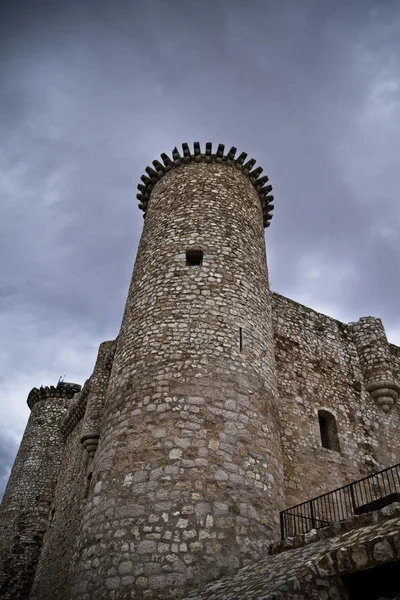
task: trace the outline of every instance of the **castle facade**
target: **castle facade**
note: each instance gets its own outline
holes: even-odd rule
[[[400,462],[399,413],[400,348],[389,344],[379,318],[367,317],[346,325],[269,290],[264,233],[272,217],[272,189],[253,159],[219,145],[216,151],[195,143],[192,151],[187,144],[146,169],[138,194],[145,221],[121,326],[117,339],[101,343],[93,372],[83,386],[65,382],[31,391],[27,399],[31,413],[1,506],[0,595],[5,600],[175,599],[206,583],[228,575],[265,557],[280,537],[280,511]]]

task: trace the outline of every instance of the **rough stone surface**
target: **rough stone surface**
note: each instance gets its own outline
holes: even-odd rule
[[[221,579],[187,595],[183,600],[252,600],[256,599],[269,600],[283,599],[300,600],[319,599],[323,598],[349,600],[349,596],[340,576],[361,570],[359,561],[362,556],[362,569],[370,569],[378,566],[383,562],[400,561],[400,553],[393,540],[400,528],[400,505],[397,504],[396,513],[387,518],[381,514],[374,524],[365,524],[365,519],[355,518],[350,531],[336,533],[331,529],[332,535],[301,547],[287,550],[273,556],[267,557],[250,566],[243,568],[233,577]]]
[[[194,585],[229,572],[260,557],[278,534],[278,510],[283,507],[283,480],[278,419],[272,325],[260,201],[247,177],[227,165],[189,164],[178,167],[163,177],[152,193],[115,355],[109,384],[99,445],[94,459],[93,478],[103,483],[97,506],[86,506],[81,538],[82,558],[77,574],[78,580],[86,578],[90,594],[101,594],[105,582],[98,572],[108,574],[113,565],[126,560],[121,546],[132,545],[137,568],[142,569],[153,598],[167,593],[173,587]],[[204,252],[202,268],[187,266],[185,250],[200,249]],[[100,565],[88,567],[83,558],[84,550],[94,545]],[[119,597],[130,597],[132,586],[118,582]],[[227,506],[226,514],[213,514],[216,501]],[[109,522],[115,534],[109,539]],[[110,513],[109,520],[103,518],[107,509]]]
[[[388,343],[381,321],[370,316],[347,325],[269,291],[263,228],[271,218],[258,181],[228,157],[219,162],[216,154],[212,161],[180,158],[171,170],[166,165],[159,180],[154,172],[146,179],[145,222],[120,332],[115,341],[101,343],[93,373],[81,388],[34,390],[27,399],[32,411],[1,508],[0,589],[5,599],[56,600],[146,599],[179,598],[207,582],[241,571],[238,579],[221,580],[194,598],[241,598],[318,598],[342,598],[338,575],[397,559],[400,545],[400,534],[387,534],[385,523],[399,519],[396,504],[353,521],[340,502],[335,502],[333,519],[344,522],[320,529],[287,530],[295,535],[280,543],[279,511],[399,462],[400,456],[398,392],[400,348]],[[317,518],[329,520],[322,501],[314,505]]]
[[[277,294],[273,294],[273,317],[280,415],[280,423],[285,475],[285,489],[286,505],[291,506],[397,463],[400,456],[399,419],[398,404],[389,412],[384,412],[367,390],[364,375],[368,359],[368,373],[372,373],[374,363],[378,374],[382,372],[382,363],[386,361],[387,369],[383,376],[397,380],[400,368],[400,354],[395,346],[388,344],[379,319],[362,319],[357,323],[347,325],[319,313]],[[322,447],[318,415],[319,410],[327,411],[334,416],[337,428],[339,451]],[[381,354],[385,357],[385,361],[380,359]]]
[[[28,396],[28,403],[31,409],[31,413],[12,471],[1,505],[0,516],[0,597],[5,600],[24,599],[28,597],[39,557],[43,537],[48,526],[51,513],[51,506],[62,459],[64,441],[60,431],[60,420],[65,414],[73,396],[81,388],[75,384],[60,382],[57,386],[34,388]]]

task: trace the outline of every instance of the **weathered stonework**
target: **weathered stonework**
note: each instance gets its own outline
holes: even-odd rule
[[[104,405],[112,364],[110,360],[110,353],[114,348],[115,344],[114,340],[101,343],[93,374],[90,380],[90,391],[88,395],[80,440],[83,446],[92,458],[97,449],[100,432],[101,420],[103,415]]]
[[[88,594],[106,597],[109,589],[118,589],[119,597],[130,597],[132,589],[148,589],[147,597],[161,597],[172,587],[185,587],[234,570],[260,557],[277,534],[279,508],[283,507],[281,463],[270,306],[260,199],[246,176],[226,164],[190,164],[178,166],[163,177],[152,192],[111,374],[98,450],[94,459],[93,478],[102,486],[95,505],[87,504],[81,538],[82,563],[78,570],[78,587],[74,597],[81,598],[81,579],[86,578]],[[203,251],[203,265],[198,269],[186,265],[186,250],[194,249]],[[84,552],[93,546],[101,564],[91,569],[85,568]],[[118,537],[108,539],[109,522]]]
[[[48,526],[51,505],[62,459],[64,441],[60,431],[60,422],[74,394],[81,389],[79,385],[60,382],[57,386],[34,388],[30,393],[27,400],[31,413],[12,471],[1,505],[0,518],[0,597],[4,600],[24,599],[28,597],[40,553],[43,536]]]
[[[319,534],[315,531],[309,533],[309,540],[287,540],[287,546],[284,552],[267,557],[251,566],[241,569],[235,577],[221,579],[187,595],[183,600],[297,600],[351,600],[342,580],[343,576],[362,570],[372,569],[383,564],[400,561],[400,504],[395,504],[385,509],[356,518],[330,528],[322,529]],[[361,589],[357,597],[361,600],[364,596]]]
[[[399,549],[391,528],[397,526],[398,509],[344,522],[329,533],[330,527],[279,544],[279,511],[399,462],[399,395],[400,349],[388,343],[381,321],[371,317],[346,325],[269,291],[263,228],[269,225],[273,207],[267,178],[232,147],[226,155],[221,144],[213,155],[209,144],[203,154],[196,143],[193,154],[184,143],[182,157],[175,148],[171,160],[165,155],[148,168],[139,185],[140,207],[146,216],[120,332],[116,340],[101,343],[93,373],[81,389],[66,384],[31,392],[28,400],[32,411],[1,508],[0,518],[5,530],[1,544],[0,589],[5,599],[70,600],[193,598],[346,598],[339,575],[399,559]]]
[[[287,506],[291,506],[399,462],[400,453],[399,424],[399,412],[395,410],[385,413],[368,391],[368,385],[372,379],[364,380],[365,362],[360,361],[360,348],[371,347],[370,374],[374,368],[381,378],[383,360],[378,357],[385,355],[388,366],[384,376],[395,381],[396,367],[399,363],[393,352],[394,346],[388,345],[382,328],[375,344],[371,344],[369,333],[363,335],[365,319],[360,319],[359,323],[346,325],[281,296],[273,294],[273,317],[280,412],[280,423],[285,475],[285,494]],[[318,418],[318,410],[328,411],[335,417],[338,433],[339,451],[322,447]],[[360,332],[355,344],[354,330]]]
[[[353,335],[357,348],[367,390],[384,412],[389,412],[398,398],[400,392],[400,388],[395,371],[395,362],[391,354],[391,350],[386,338],[386,335],[381,320],[373,317],[366,317],[359,320],[359,322],[352,324]]]

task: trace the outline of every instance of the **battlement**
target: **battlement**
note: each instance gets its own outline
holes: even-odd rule
[[[42,386],[39,388],[33,388],[30,392],[27,399],[27,403],[31,411],[35,404],[41,400],[49,398],[73,398],[73,396],[81,390],[81,386],[78,384],[60,381],[56,386]]]
[[[183,155],[181,155],[176,147],[172,150],[172,159],[165,153],[161,154],[162,164],[157,160],[152,161],[154,168],[147,166],[145,170],[147,174],[141,176],[142,183],[138,184],[139,193],[136,198],[140,201],[139,208],[146,214],[151,192],[154,187],[163,176],[170,170],[187,163],[194,162],[214,163],[230,165],[246,174],[259,195],[263,213],[263,219],[264,227],[269,227],[274,207],[273,202],[274,196],[270,194],[272,187],[270,184],[266,185],[269,180],[267,176],[259,177],[263,171],[262,167],[254,168],[256,160],[252,158],[245,162],[248,153],[242,152],[236,159],[235,157],[237,150],[234,146],[225,155],[225,148],[224,144],[219,144],[216,153],[212,152],[212,143],[207,141],[204,154],[201,151],[200,142],[194,142],[194,150],[192,155],[188,143],[182,143]]]

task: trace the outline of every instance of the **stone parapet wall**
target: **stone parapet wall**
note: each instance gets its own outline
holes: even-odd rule
[[[270,194],[272,187],[268,182],[268,176],[259,177],[263,171],[262,167],[255,167],[256,160],[252,158],[247,160],[248,154],[243,152],[236,156],[237,149],[233,147],[226,153],[224,144],[218,144],[217,150],[213,152],[212,143],[207,141],[203,153],[199,142],[195,142],[192,151],[187,143],[182,143],[182,155],[175,146],[172,152],[172,159],[165,153],[161,154],[162,163],[157,160],[153,161],[153,167],[148,166],[145,170],[146,174],[142,175],[141,182],[138,186],[138,192],[139,208],[144,211],[145,218],[153,187],[171,170],[191,162],[208,164],[212,163],[229,165],[238,170],[250,181],[258,195],[262,210],[264,227],[269,227],[272,217],[274,196]]]
[[[41,401],[41,400],[61,398],[68,399],[72,399],[81,389],[81,385],[62,381],[59,381],[57,386],[42,386],[39,388],[33,388],[29,394],[27,399],[27,403],[30,409],[32,410],[36,403]]]

